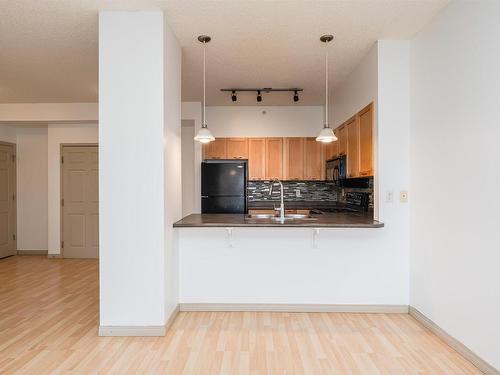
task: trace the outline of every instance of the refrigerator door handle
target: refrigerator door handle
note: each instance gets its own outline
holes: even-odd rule
[[[201,198],[208,198],[208,196],[204,195],[202,195]]]

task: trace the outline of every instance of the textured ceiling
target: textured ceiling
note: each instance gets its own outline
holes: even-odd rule
[[[200,34],[212,35],[213,40],[207,46],[207,100],[209,105],[231,104],[229,94],[220,93],[219,89],[225,87],[304,87],[299,105],[322,104],[324,95],[324,48],[318,37],[326,33],[335,34],[335,40],[330,46],[330,77],[332,89],[344,80],[377,39],[406,39],[418,32],[448,1],[444,0],[294,1],[268,1],[262,0],[178,1],[116,0],[112,1],[84,0],[0,0],[0,102],[97,102],[98,82],[98,11],[111,9],[132,10],[163,10],[183,49],[182,98],[186,101],[201,100],[201,47],[195,38]],[[261,104],[270,105],[288,105],[293,104],[291,94],[267,94]],[[238,105],[255,105],[255,94],[239,95]]]

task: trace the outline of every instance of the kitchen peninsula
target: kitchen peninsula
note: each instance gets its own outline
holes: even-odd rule
[[[388,239],[385,224],[375,219],[373,136],[373,104],[368,104],[334,130],[339,141],[323,143],[310,136],[290,133],[284,137],[265,133],[264,128],[248,137],[238,136],[219,137],[202,147],[200,177],[201,213],[191,213],[173,224],[179,253],[179,298],[182,310],[241,310],[270,308],[292,311],[303,308],[313,311],[312,305],[321,305],[323,309],[335,309],[334,305],[384,305],[388,299],[376,292],[383,289],[388,277],[380,277],[380,272],[391,274],[400,272],[387,261],[379,261],[395,247]],[[397,297],[402,286],[393,285],[391,289]],[[396,305],[385,309],[403,311],[404,307]],[[227,129],[234,123],[232,116],[226,123]],[[278,109],[272,108],[264,117],[274,113]],[[214,121],[221,126],[225,121]]]
[[[310,214],[291,214],[290,219],[283,221],[276,220],[276,216],[268,216],[268,214],[257,214],[253,215],[237,214],[192,214],[180,220],[174,224],[174,228],[211,227],[270,227],[274,228],[281,227],[327,228],[379,228],[385,226],[381,222],[374,220],[368,215],[357,213]],[[300,215],[297,219],[293,215]]]

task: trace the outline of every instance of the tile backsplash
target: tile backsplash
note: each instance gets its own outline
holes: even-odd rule
[[[333,182],[325,181],[282,181],[284,189],[284,200],[289,201],[337,201],[337,188]],[[247,194],[249,202],[256,201],[262,201],[269,200],[276,201],[280,199],[280,187],[278,183],[275,183],[273,190],[272,196],[269,195],[269,191],[271,186],[271,181],[248,181]]]

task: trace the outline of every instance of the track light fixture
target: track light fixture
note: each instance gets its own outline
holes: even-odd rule
[[[299,102],[299,92],[304,90],[301,88],[277,88],[277,89],[265,87],[263,88],[229,88],[221,89],[222,92],[231,92],[231,101],[236,102],[238,97],[236,96],[237,92],[254,92],[257,94],[256,98],[257,102],[262,102],[262,93],[281,92],[294,92],[293,98],[293,102]]]

